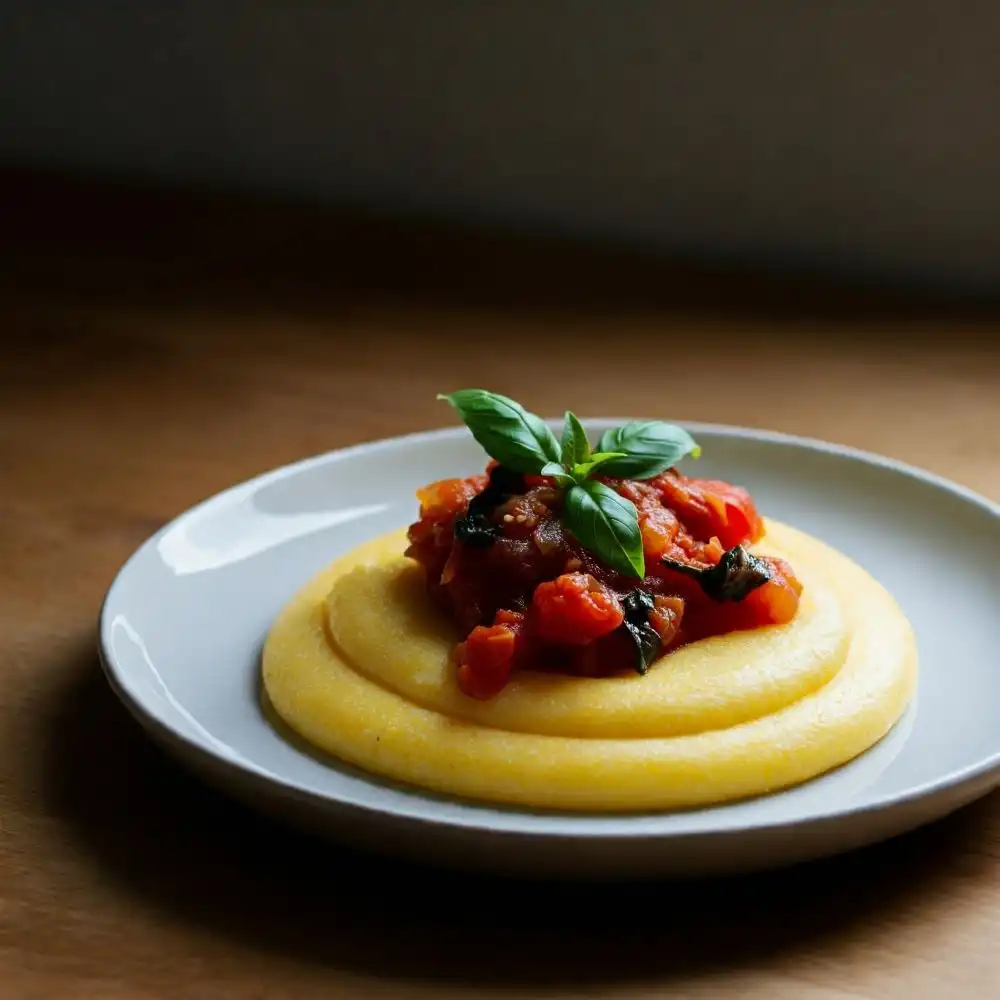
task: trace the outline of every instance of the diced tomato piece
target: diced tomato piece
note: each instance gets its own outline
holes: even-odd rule
[[[518,635],[524,624],[525,616],[523,613],[505,609],[499,609],[495,615],[493,625],[504,625],[508,627]]]
[[[741,487],[717,480],[698,480],[697,482],[708,502],[721,516],[721,529],[716,534],[723,546],[727,549],[739,544],[758,542],[763,533],[763,523],[748,492]]]
[[[701,540],[707,540],[715,533],[712,529],[717,519],[716,515],[707,503],[699,490],[694,487],[692,481],[678,474],[669,471],[651,480],[652,484],[659,492],[662,504],[674,511],[683,523],[686,530]]]
[[[584,645],[617,628],[625,618],[618,597],[605,585],[586,573],[562,574],[553,581],[540,583],[535,590],[532,601],[534,616],[534,627],[538,635],[546,641],[571,645]]]
[[[645,557],[650,562],[655,562],[661,559],[671,551],[679,530],[679,523],[676,515],[669,509],[661,505],[651,508],[644,508],[639,511],[639,525],[642,536]]]
[[[427,485],[417,491],[417,497],[420,503],[420,515],[422,519],[438,520],[445,518],[453,518],[465,512],[471,499],[483,490],[487,483],[487,476],[473,476],[473,477],[444,479]]]
[[[675,511],[687,530],[700,540],[707,541],[713,537],[717,537],[725,549],[739,544],[757,541],[763,533],[763,525],[749,493],[741,487],[715,480],[689,479],[673,472],[663,474],[651,482],[659,489],[663,503]]]
[[[757,624],[786,624],[793,619],[798,608],[802,586],[786,561],[776,558],[768,558],[773,570],[772,579],[749,594],[742,602],[748,611],[759,618]]]
[[[631,480],[607,480],[608,485],[612,486],[619,494],[632,502],[639,509],[660,505],[659,492],[654,482]]]
[[[513,665],[517,637],[515,631],[506,624],[475,627],[462,646],[459,655],[458,685],[464,694],[480,699],[489,699],[501,691],[508,682]]]
[[[644,554],[648,562],[652,563],[656,562],[669,553],[680,530],[680,524],[674,511],[664,505],[656,487],[646,482],[626,480],[608,480],[609,484],[622,496],[633,503],[636,508],[643,541]]]
[[[659,635],[664,648],[669,647],[676,637],[680,629],[685,607],[685,602],[682,598],[674,596],[655,596],[654,601],[654,608],[649,614],[649,622]]]

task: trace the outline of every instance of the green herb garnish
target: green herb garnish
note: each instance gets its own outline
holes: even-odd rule
[[[561,443],[542,420],[508,397],[481,389],[466,389],[437,397],[450,403],[485,451],[511,473],[544,475],[553,478],[564,493],[563,522],[580,544],[622,575],[642,578],[646,575],[642,542],[635,505],[610,487],[591,477],[595,474],[612,478],[648,479],[666,470],[688,454],[700,455],[700,448],[683,428],[656,421],[633,422],[604,434],[594,453],[580,420],[571,412],[566,412]],[[486,520],[486,503],[472,507],[468,516],[456,523],[456,536],[475,544],[489,545],[498,535]],[[488,506],[495,506],[498,501],[490,496]]]
[[[479,389],[466,389],[447,395],[439,394],[438,398],[448,401],[458,413],[477,441],[491,457],[514,472],[539,474],[546,462],[560,462],[562,454],[561,446],[549,428],[540,418],[526,411],[515,401],[505,396]]]
[[[586,463],[591,457],[591,448],[585,430],[577,417],[571,411],[567,411],[564,418],[564,426],[561,444],[561,460],[569,466]]]
[[[773,572],[769,563],[739,545],[724,553],[719,563],[712,567],[701,568],[664,557],[662,561],[667,566],[696,580],[706,595],[718,602],[743,600],[747,595],[773,578]]]
[[[624,453],[621,457],[607,463],[601,473],[615,478],[642,479],[653,478],[673,466],[689,453],[695,458],[700,457],[701,449],[686,430],[678,426],[658,421],[635,421],[604,433],[599,444],[599,451]]]

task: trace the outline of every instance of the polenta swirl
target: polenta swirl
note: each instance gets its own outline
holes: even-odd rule
[[[702,638],[665,655],[644,676],[628,671],[597,678],[524,670],[490,700],[471,699],[458,688],[451,655],[457,627],[430,602],[415,562],[404,557],[405,532],[396,532],[359,547],[315,576],[280,612],[265,642],[262,667],[265,693],[280,717],[311,744],[369,772],[439,793],[520,807],[593,812],[650,811],[702,806],[771,792],[809,779],[851,760],[881,739],[903,714],[915,686],[917,658],[913,630],[891,595],[861,567],[827,545],[791,527],[765,519],[764,536],[753,551],[790,561],[804,585],[799,610],[792,622]]]

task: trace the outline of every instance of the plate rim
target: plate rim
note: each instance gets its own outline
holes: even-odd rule
[[[182,746],[186,755],[296,798],[321,809],[351,810],[375,819],[387,817],[427,828],[473,831],[494,836],[547,839],[684,840],[757,834],[853,820],[904,807],[949,791],[959,791],[1000,770],[1000,748],[982,760],[895,793],[866,802],[800,816],[757,820],[700,829],[649,829],[649,820],[665,820],[687,810],[615,814],[556,812],[541,813],[458,797],[448,797],[466,807],[548,819],[566,825],[581,820],[615,820],[617,829],[522,829],[491,826],[485,817],[436,815],[402,803],[378,806],[312,788],[225,757],[165,722],[133,695],[110,649],[108,607],[131,568],[162,536],[186,518],[240,490],[266,485],[329,463],[401,446],[461,438],[470,432],[462,425],[451,425],[368,440],[314,454],[266,470],[209,495],[176,514],[140,543],[115,572],[98,611],[98,658],[108,686],[149,735]],[[958,482],[908,462],[865,449],[820,438],[743,425],[686,420],[674,420],[689,431],[796,447],[874,466],[949,493],[991,516],[1000,532],[1000,503]],[[615,425],[643,417],[580,417],[583,425]],[[404,786],[431,806],[435,802],[424,788]],[[646,828],[630,829],[630,820],[645,820]],[[561,426],[561,418],[544,418],[553,427]]]

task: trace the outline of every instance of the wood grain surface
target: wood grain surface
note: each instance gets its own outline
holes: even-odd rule
[[[996,795],[929,829],[857,854],[775,875],[690,885],[554,886],[440,875],[331,848],[268,823],[207,789],[151,747],[105,686],[95,655],[95,622],[102,596],[118,566],[149,533],[193,502],[269,467],[341,445],[450,422],[433,393],[477,382],[512,393],[538,411],[707,419],[815,435],[888,453],[1000,498],[1000,313],[990,308],[679,264],[541,239],[486,235],[208,195],[73,182],[9,171],[0,177],[0,796],[0,997],[9,1000],[502,997],[741,998],[832,1000],[1000,997],[1000,800]]]

